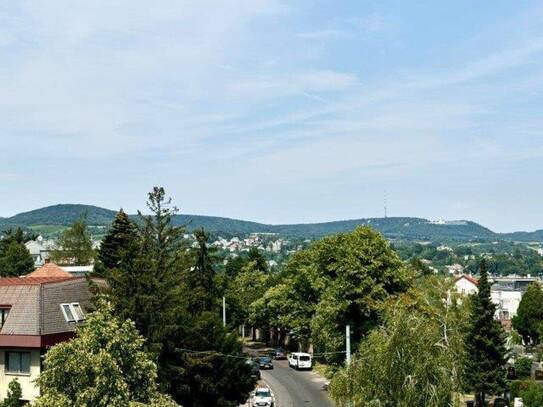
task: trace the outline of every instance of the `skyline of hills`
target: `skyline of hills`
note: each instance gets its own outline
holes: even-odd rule
[[[537,230],[532,232],[522,231],[507,233],[497,233],[475,222],[466,220],[446,222],[433,222],[428,219],[413,217],[364,218],[312,223],[288,224],[269,224],[223,217],[201,215],[179,214],[174,217],[174,224],[179,225],[186,225],[189,231],[202,227],[210,232],[218,234],[235,235],[254,233],[276,233],[283,236],[303,238],[317,238],[326,235],[351,230],[360,225],[372,226],[389,238],[394,239],[419,240],[458,240],[462,241],[485,240],[495,240],[534,241],[543,242],[543,230]],[[55,226],[61,229],[71,224],[81,216],[86,215],[87,221],[90,226],[108,227],[117,211],[91,205],[77,204],[58,204],[20,213],[10,217],[0,218],[0,229],[19,226],[33,229],[38,231],[43,230],[53,231]],[[131,217],[136,218],[136,214]]]

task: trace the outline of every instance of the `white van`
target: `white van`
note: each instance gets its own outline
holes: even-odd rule
[[[301,369],[312,369],[312,359],[311,354],[298,352],[294,352],[289,355],[288,360],[289,367],[295,368],[296,370]]]

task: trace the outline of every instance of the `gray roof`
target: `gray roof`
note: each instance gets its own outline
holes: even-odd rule
[[[11,307],[9,315],[0,332],[1,335],[44,335],[75,331],[76,323],[66,321],[59,304],[76,302],[80,303],[85,312],[89,312],[91,305],[91,295],[86,278],[73,278],[59,281],[51,281],[34,284],[24,284],[24,280],[19,284],[15,283],[6,285],[0,285],[0,305]]]

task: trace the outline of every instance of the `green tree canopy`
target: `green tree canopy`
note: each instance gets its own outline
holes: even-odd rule
[[[4,246],[0,253],[0,277],[16,277],[30,273],[34,270],[34,262],[32,256],[24,245],[16,241],[12,241],[2,246]]]
[[[70,341],[58,344],[51,348],[46,355],[44,363],[44,370],[37,381],[42,393],[35,403],[36,407],[84,407],[88,406],[99,407],[126,407],[133,403],[142,403],[146,405],[153,405],[159,400],[165,404],[159,404],[164,407],[177,405],[158,394],[156,382],[157,374],[156,367],[151,358],[143,349],[144,340],[138,333],[132,321],[119,319],[114,315],[112,306],[102,301],[98,310],[89,315],[85,325],[79,328],[77,337]]]
[[[66,265],[73,265],[77,266],[88,265],[94,261],[95,253],[85,217],[82,217],[74,222],[71,227],[62,232],[57,242],[57,247],[51,252],[51,260],[57,264]]]
[[[454,396],[461,388],[463,337],[463,327],[466,313],[465,308],[455,301],[445,301],[449,288],[436,278],[429,278],[424,287],[411,290],[408,294],[388,302],[383,311],[384,316],[382,325],[372,331],[361,343],[359,351],[354,357],[351,365],[336,373],[331,383],[331,394],[339,406],[376,406],[407,407],[416,406],[441,407],[454,405]]]
[[[522,335],[523,339],[526,344],[538,344],[540,340],[540,332],[543,327],[543,289],[539,283],[531,283],[528,287],[526,292],[522,298],[518,308],[517,315],[513,319],[513,327]]]
[[[292,324],[285,327],[298,336],[299,342],[307,344],[310,336],[317,352],[331,352],[327,362],[337,363],[341,361],[342,357],[332,354],[343,350],[345,325],[349,324],[353,329],[353,343],[357,344],[379,321],[378,312],[379,305],[391,296],[405,291],[409,286],[413,275],[400,259],[381,235],[368,227],[359,227],[353,231],[326,237],[314,243],[307,249],[296,253],[286,265],[282,283],[272,289],[270,295],[266,295],[260,303],[255,305],[256,309],[267,310],[263,301],[282,298],[289,302],[290,307],[274,303],[277,311],[281,310],[284,314],[276,314],[275,319]],[[294,319],[288,314],[295,314]]]
[[[467,387],[475,392],[476,406],[485,406],[486,396],[501,393],[505,388],[505,367],[506,361],[505,334],[499,322],[494,319],[496,308],[491,300],[490,287],[485,261],[480,264],[480,276],[477,294],[473,296],[471,303],[470,322],[466,338],[466,353],[465,378]]]
[[[137,328],[146,339],[146,349],[154,355],[158,365],[158,377],[161,388],[178,402],[188,407],[219,406],[225,407],[236,406],[247,397],[254,384],[242,354],[241,344],[235,335],[228,333],[222,325],[214,279],[216,255],[207,246],[207,234],[202,231],[195,233],[198,243],[196,248],[190,250],[183,236],[185,229],[172,225],[172,217],[177,211],[161,187],[155,187],[148,197],[149,216],[140,214],[141,221],[136,240],[124,244],[129,246],[121,250],[119,265],[106,275],[111,287],[108,294],[119,317],[133,319]]]

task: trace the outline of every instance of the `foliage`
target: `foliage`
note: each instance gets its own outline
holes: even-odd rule
[[[226,301],[228,307],[229,321],[233,327],[248,323],[250,315],[250,308],[247,306],[262,298],[266,291],[270,280],[270,275],[259,269],[259,264],[255,261],[251,261],[243,266],[240,272],[232,278],[225,293]]]
[[[34,262],[28,250],[22,243],[13,240],[9,242],[5,242],[0,249],[0,277],[16,277],[30,273],[34,270]]]
[[[543,389],[540,384],[532,380],[528,380],[524,381],[519,381],[513,382],[511,390],[511,398],[520,397],[523,399],[523,403],[524,407],[539,407],[543,405]]]
[[[470,316],[470,324],[466,339],[466,355],[465,377],[468,388],[475,391],[476,406],[484,406],[486,395],[498,394],[505,389],[505,369],[506,359],[505,334],[500,324],[494,318],[496,309],[490,298],[490,286],[485,262],[482,262],[480,268],[479,289],[477,294],[472,297]]]
[[[7,397],[0,403],[0,407],[18,407],[21,405],[22,389],[20,384],[16,378],[9,383],[8,388]]]
[[[526,292],[522,298],[518,308],[517,315],[513,319],[513,326],[522,336],[526,344],[538,344],[540,340],[540,330],[543,325],[543,289],[539,283],[531,283],[528,287]]]
[[[122,209],[117,214],[107,234],[102,241],[97,256],[98,262],[97,267],[102,267],[106,269],[111,269],[119,267],[122,259],[123,251],[131,245],[137,237],[136,232],[137,232],[136,227]]]
[[[172,376],[168,391],[177,400],[187,407],[205,407],[209,406],[226,407],[236,407],[245,402],[250,392],[256,383],[251,376],[251,370],[242,354],[242,346],[236,334],[227,332],[222,326],[222,322],[216,312],[206,311],[191,318],[185,332],[175,339],[175,351],[170,354],[165,373]]]
[[[51,260],[57,264],[66,265],[88,265],[93,262],[95,255],[85,216],[76,220],[70,228],[62,232],[57,242],[57,247],[51,253]]]
[[[149,355],[143,351],[144,340],[138,333],[132,321],[119,319],[114,315],[112,307],[106,302],[102,302],[98,311],[90,314],[85,325],[78,329],[78,336],[73,340],[55,345],[47,352],[44,363],[44,370],[37,381],[42,393],[36,401],[36,407],[64,406],[75,407],[91,406],[96,407],[125,407],[131,402],[150,403],[159,396],[155,382],[157,375],[156,366]]]
[[[525,357],[518,357],[515,361],[514,365],[515,371],[516,374],[519,379],[524,379],[529,378],[531,374],[532,364],[533,363],[531,358]]]
[[[386,406],[403,407],[418,406],[439,407],[456,405],[454,396],[461,388],[461,377],[463,353],[463,329],[466,311],[464,306],[455,301],[444,301],[447,297],[448,287],[435,278],[430,278],[422,288],[415,288],[398,299],[389,302],[384,310],[385,314],[383,324],[372,331],[361,343],[359,351],[353,359],[352,364],[336,373],[331,382],[331,394],[339,406]]]
[[[378,309],[381,303],[391,296],[404,291],[408,288],[412,275],[381,235],[367,227],[361,227],[350,233],[344,233],[324,238],[312,244],[308,249],[298,252],[291,257],[275,285],[271,285],[264,296],[251,304],[250,320],[258,326],[284,328],[303,349],[312,341],[318,353],[328,352],[327,363],[338,363],[343,359],[338,352],[343,349],[345,325],[350,324],[353,329],[353,342],[355,346],[366,333],[378,323]]]
[[[309,289],[304,290],[313,300],[312,314],[304,319],[311,318],[311,339],[318,353],[331,352],[327,359],[328,363],[338,363],[341,359],[336,352],[343,350],[345,326],[349,324],[352,328],[352,340],[355,345],[379,322],[378,311],[380,304],[392,295],[403,292],[408,288],[412,275],[381,235],[368,227],[361,227],[350,233],[344,233],[324,238],[316,242],[307,250],[297,253],[287,265],[286,272],[290,277],[309,285]],[[292,283],[287,278],[287,284]]]
[[[183,236],[184,228],[173,226],[172,219],[177,210],[166,196],[163,188],[155,187],[148,197],[148,205],[151,215],[146,216],[140,215],[137,237],[121,250],[119,265],[106,274],[110,285],[109,296],[121,318],[133,319],[138,329],[146,339],[146,348],[156,357],[161,388],[184,406],[234,406],[244,400],[254,385],[242,354],[241,344],[235,335],[227,333],[219,317],[217,292],[214,282],[216,257],[212,249],[207,248],[207,234],[203,231],[197,233],[197,247],[189,249]],[[225,357],[217,353],[229,355]]]
[[[217,261],[215,249],[208,246],[209,234],[202,229],[194,231],[194,235],[196,240],[196,246],[193,250],[193,259],[194,269],[187,270],[186,277],[187,283],[191,291],[189,309],[196,314],[212,309],[217,298],[217,293],[215,289],[215,273],[214,265]]]

